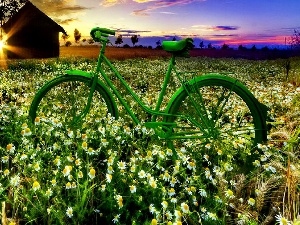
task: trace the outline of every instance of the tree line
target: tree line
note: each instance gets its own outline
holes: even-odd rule
[[[81,39],[81,34],[78,29],[75,28],[74,33],[74,39],[75,43],[79,43]],[[70,37],[70,35],[63,34],[62,37],[65,43],[65,46],[69,46],[73,43],[67,39],[71,38]],[[123,42],[123,37],[122,35],[118,35],[115,41],[115,45],[119,47]],[[138,35],[132,35],[131,38],[130,37],[133,47],[138,43],[139,39]],[[89,44],[93,44],[94,42],[93,38],[85,39],[86,38],[82,39],[82,42],[87,42]],[[111,43],[110,43],[111,45],[113,44]]]
[[[289,50],[300,50],[300,31],[295,29],[293,34],[290,38],[289,45]],[[74,39],[75,43],[79,43],[80,41],[85,42],[89,44],[93,44],[94,42],[93,38],[87,39],[82,39],[81,41],[81,34],[78,29],[74,29]],[[197,47],[201,49],[215,49],[217,48],[210,43],[209,42],[206,46],[203,41],[200,41],[199,45],[198,46],[194,45],[193,47],[195,48]],[[237,49],[240,51],[244,51],[248,50],[253,51],[259,50],[256,46],[256,45],[251,46],[253,47],[248,47],[248,48],[242,45],[239,45]],[[123,41],[123,37],[122,35],[118,35],[115,40],[114,44],[115,44],[115,46],[119,47],[124,43]],[[132,35],[130,38],[133,47],[137,46],[136,45],[139,41],[139,36],[137,35]],[[72,42],[68,40],[71,36],[63,34],[62,37],[65,43],[65,46],[69,46],[73,43]],[[227,50],[231,49],[229,45],[225,43],[223,45],[219,47],[222,50]],[[162,45],[160,40],[159,40],[155,42],[156,46],[157,49],[161,49]],[[268,46],[263,46],[265,47],[260,48],[260,50],[265,51],[266,51],[270,50]],[[130,47],[127,43],[122,47]],[[171,40],[176,41],[175,37]],[[111,45],[113,45],[110,41],[109,43]],[[152,49],[152,46],[148,46],[148,48],[151,47]],[[138,47],[142,47],[144,46],[140,46]]]

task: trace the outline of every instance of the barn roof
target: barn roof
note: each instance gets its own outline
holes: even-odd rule
[[[7,34],[13,27],[17,27],[19,29],[23,27],[21,26],[26,26],[30,25],[35,26],[38,24],[40,28],[44,28],[48,29],[50,28],[57,32],[61,32],[65,34],[66,34],[66,31],[59,25],[44,13],[35,6],[29,1],[24,4],[25,5],[5,23],[4,23],[2,27]]]

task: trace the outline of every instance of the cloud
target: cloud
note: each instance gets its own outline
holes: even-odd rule
[[[113,6],[119,4],[124,4],[128,3],[128,1],[128,0],[102,0],[103,1],[99,4],[102,6],[107,7]],[[132,1],[136,3],[146,3],[155,1],[157,0],[129,0],[129,1]]]
[[[152,32],[150,31],[136,30],[131,30],[120,29],[116,30],[119,32],[130,33],[139,33]]]
[[[165,12],[158,12],[161,14],[174,15],[178,14],[173,12],[169,12],[163,11]]]
[[[284,28],[280,28],[283,30],[289,31],[290,32],[294,32],[296,30],[300,30],[300,27],[286,27]]]
[[[175,38],[177,40],[184,38],[196,38],[199,36],[197,35],[185,34],[181,34],[179,35],[166,35],[162,36],[165,37],[167,39],[171,39]]]
[[[78,5],[75,5],[73,0],[42,0],[44,1],[38,0],[31,0],[32,3],[38,8],[42,11],[49,16],[53,16],[54,17],[59,16],[63,16],[61,15],[67,16],[70,14],[82,12],[86,10],[91,9],[86,7]]]
[[[237,30],[240,28],[237,26],[226,26],[222,25],[224,26],[215,26],[211,27],[211,30],[216,31],[228,31]]]
[[[100,4],[101,6],[108,7],[113,6],[119,4],[125,3],[125,1],[121,0],[103,0]]]
[[[116,31],[124,37],[128,36],[129,37],[130,37],[135,34],[146,33],[148,33],[152,31],[142,30],[134,30],[120,29],[116,29]]]
[[[238,35],[236,34],[227,34],[229,35],[221,34],[217,34],[213,35],[208,35],[211,37],[223,37],[221,38],[226,37],[238,37]]]
[[[74,6],[69,6],[61,7],[59,10],[59,12],[71,13],[76,12],[74,13],[79,12],[86,10],[91,8],[89,8],[77,5]]]
[[[209,32],[213,31],[211,32],[226,31],[234,31],[239,29],[239,27],[237,26],[220,25],[218,26],[201,25],[200,25],[194,25],[190,27],[194,30],[206,32],[209,31]]]
[[[142,9],[138,10],[134,10],[131,14],[131,15],[140,16],[149,16],[149,12],[148,11],[150,10],[146,9]]]
[[[76,18],[69,18],[67,19],[56,19],[56,22],[61,25],[67,25],[73,22],[78,21],[78,19]]]
[[[133,11],[132,14],[132,15],[141,16],[147,16],[151,13],[150,12],[157,9],[169,7],[177,5],[185,5],[198,1],[206,1],[204,0],[159,0],[154,2],[151,5],[143,9]]]
[[[141,3],[145,3],[154,1],[156,0],[133,0],[134,2]]]
[[[177,5],[185,5],[190,4],[194,2],[203,2],[207,0],[103,0],[100,4],[102,6],[108,7],[113,6],[119,4],[124,4],[124,3],[128,4],[128,2],[126,1],[132,1],[134,2],[142,5],[146,3],[148,4],[145,8],[134,10],[131,15],[142,16],[147,16],[153,11],[157,9],[169,7]],[[172,14],[174,13],[168,12],[162,12],[161,13],[168,14]]]

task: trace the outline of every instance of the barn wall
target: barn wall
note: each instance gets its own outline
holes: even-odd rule
[[[59,57],[59,33],[55,32],[50,29],[36,29],[33,27],[29,27],[16,32],[13,36],[9,38],[7,42],[11,49],[8,53],[8,58],[40,58]]]
[[[12,17],[4,26],[4,30],[8,35],[9,39],[7,41],[8,46],[7,53],[8,58],[40,58],[59,57],[59,32],[66,32],[60,26],[48,17],[29,2],[27,2],[20,10],[17,14]]]

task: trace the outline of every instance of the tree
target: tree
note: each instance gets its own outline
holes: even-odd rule
[[[62,38],[66,44],[66,41],[70,36],[66,34],[62,34]]]
[[[212,49],[213,47],[211,43],[209,43],[207,47],[208,49]]]
[[[157,47],[160,47],[161,45],[161,41],[159,39],[156,43]]]
[[[68,47],[72,45],[73,44],[69,41],[66,41],[65,46]]]
[[[75,29],[74,32],[74,38],[76,43],[78,43],[80,41],[81,37],[81,32],[80,34],[79,30]]]
[[[131,38],[131,40],[134,47],[137,42],[138,44],[138,40],[139,40],[137,35],[133,35]]]
[[[204,44],[202,40],[199,45],[200,49],[203,49],[204,48]]]
[[[239,51],[243,51],[248,49],[242,45],[239,45],[238,48]]]
[[[291,48],[296,50],[300,50],[300,31],[298,30],[294,30],[294,33],[292,37],[291,38]]]
[[[94,44],[94,42],[93,38],[90,38],[86,41],[90,44]]]
[[[162,45],[160,40],[156,41],[156,49],[162,49]]]
[[[254,44],[251,48],[252,51],[256,51],[257,49],[255,45]]]
[[[0,5],[0,26],[1,28],[3,24],[21,8],[23,4],[27,2],[29,0],[1,0]]]
[[[123,43],[122,36],[123,35],[118,35],[117,40],[116,38],[115,44],[118,46]]]
[[[224,43],[221,48],[222,50],[226,50],[229,49],[229,45],[228,45]]]
[[[265,47],[261,48],[262,51],[269,51],[269,47],[267,46],[263,46]]]

